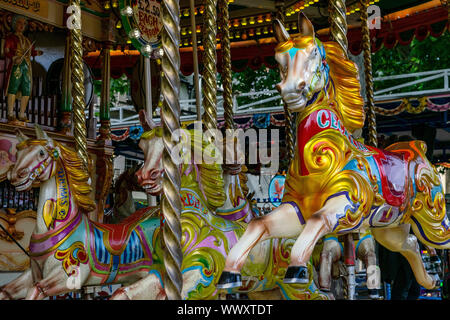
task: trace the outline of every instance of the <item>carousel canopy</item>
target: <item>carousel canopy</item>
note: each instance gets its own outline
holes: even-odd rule
[[[275,43],[272,27],[272,20],[279,5],[283,2],[264,0],[257,1],[235,0],[230,2],[230,27],[232,67],[234,71],[241,71],[247,67],[258,68],[264,65],[270,68],[277,67],[273,58]],[[448,29],[448,11],[446,7],[440,0],[426,1],[402,0],[398,1],[381,0],[372,2],[380,8],[382,20],[381,29],[371,29],[372,53],[384,47],[391,48],[397,45],[407,45],[415,38],[422,40],[429,36],[438,37]],[[328,0],[312,1],[284,1],[285,23],[286,27],[292,35],[298,33],[297,20],[297,13],[301,11],[305,13],[314,25],[319,38],[324,41],[329,40]],[[185,75],[190,75],[193,71],[193,61],[189,1],[180,1],[180,28],[181,40],[180,44],[181,66],[181,72]],[[116,43],[116,50],[112,52],[111,64],[113,77],[119,77],[124,74],[131,76],[131,70],[138,58],[140,52],[135,50],[131,44],[123,43]],[[359,1],[347,1],[348,40],[350,53],[357,55],[361,52],[361,33],[359,13],[360,9]],[[203,8],[202,1],[195,1],[195,17],[200,63],[202,58],[202,42]],[[94,69],[100,69],[101,65],[99,58],[100,50],[89,53],[85,58],[86,62]],[[220,42],[218,37],[218,48],[217,53],[219,61],[221,57]]]

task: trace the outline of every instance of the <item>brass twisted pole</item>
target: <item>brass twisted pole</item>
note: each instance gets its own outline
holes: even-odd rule
[[[180,127],[180,106],[179,102],[180,80],[179,76],[180,64],[179,44],[180,40],[179,1],[173,0],[164,0],[162,4],[162,14],[163,26],[161,40],[164,53],[162,59],[162,73],[161,90],[163,98],[163,103],[161,109],[164,148],[162,160],[165,171],[163,179],[163,195],[161,203],[161,210],[165,221],[163,229],[165,274],[164,281],[165,290],[168,300],[181,300],[182,280],[181,267],[183,256],[181,246],[181,224],[180,220],[181,206],[180,194],[181,176],[176,159],[172,158],[172,152],[179,141],[179,137],[173,135]]]
[[[228,4],[229,0],[219,0],[218,6],[219,10],[218,19],[218,25],[220,29],[221,39],[222,65],[222,72],[221,72],[223,88],[223,103],[225,127],[226,130],[231,130],[235,129],[232,90],[232,81],[231,58],[230,33],[229,28],[229,15]],[[233,162],[234,163],[224,163],[222,166],[224,172],[234,175],[241,173],[241,164]],[[226,147],[230,147],[235,148],[236,141],[226,141]],[[238,156],[233,153],[233,155]]]
[[[366,0],[361,0],[362,9],[360,14],[362,26],[361,25],[362,35],[362,41],[364,61],[365,76],[366,94],[366,100],[368,120],[368,139],[367,143],[373,147],[377,147],[377,138],[376,119],[374,97],[372,71],[371,49],[370,32],[368,25],[368,11],[367,13],[368,1]]]
[[[217,17],[216,6],[217,0],[205,0],[203,20],[204,21],[203,36],[204,53],[203,54],[203,75],[202,88],[203,98],[202,102],[204,110],[202,118],[206,130],[213,130],[217,129],[217,109],[216,102],[217,104],[216,64],[216,34],[217,36],[216,24]]]
[[[285,119],[285,133],[286,145],[288,161],[288,167],[290,162],[294,157],[295,149],[295,145],[293,119],[293,114],[284,101],[283,102],[284,111]],[[277,8],[276,18],[284,24],[284,19],[285,15],[281,6]]]
[[[346,57],[348,57],[347,48],[348,50],[347,32],[346,11],[345,0],[330,0],[329,4],[330,20],[330,26],[331,38],[338,43],[343,50]],[[354,294],[351,285],[352,280],[349,276],[354,276],[354,258],[354,243],[353,234],[350,233],[343,236],[344,240],[344,258],[348,273],[347,294],[348,299],[353,299]]]
[[[232,86],[231,61],[230,36],[229,25],[229,19],[228,0],[219,0],[218,8],[219,6],[218,24],[220,28],[221,34],[221,41],[222,63],[222,72],[221,72],[223,88],[223,102],[225,126],[225,129],[234,129],[233,109]]]
[[[72,87],[71,92],[73,100],[73,133],[75,140],[75,148],[78,155],[81,159],[87,171],[88,169],[87,135],[86,118],[84,111],[85,107],[84,96],[85,98],[84,77],[83,61],[82,59],[83,55],[81,19],[78,26],[70,30],[70,41],[72,49],[71,65],[72,73],[71,77]],[[80,0],[71,0],[70,5],[76,7],[80,8]]]
[[[331,36],[334,41],[338,42],[341,47],[344,51],[345,55],[347,56],[348,43],[347,38],[346,6],[345,4],[345,0],[330,0],[329,6],[330,16],[330,28]]]

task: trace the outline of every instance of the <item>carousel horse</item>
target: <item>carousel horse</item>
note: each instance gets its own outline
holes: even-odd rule
[[[323,237],[322,246],[316,246],[313,251],[320,250],[319,255],[318,267],[319,271],[318,280],[320,291],[329,292],[332,290],[332,280],[346,274],[346,270],[343,270],[342,260],[344,256],[344,249],[343,245],[339,240],[336,234],[329,234]],[[367,230],[360,233],[360,239],[355,242],[355,251],[356,257],[362,261],[366,268],[366,285],[369,291],[369,297],[372,299],[379,299],[378,290],[381,283],[380,273],[373,273],[374,269],[377,268],[377,260],[375,250],[375,242],[369,230]]]
[[[124,171],[117,179],[114,185],[114,203],[111,217],[108,222],[113,224],[118,223],[133,214],[136,210],[135,203],[132,196],[132,191],[144,191],[137,182],[136,173],[141,166],[135,165],[134,166]]]
[[[8,178],[17,191],[27,190],[33,186],[40,186],[40,190],[36,226],[30,240],[29,250],[31,258],[31,268],[24,272],[19,278],[0,288],[0,299],[15,298],[42,299],[48,296],[58,295],[79,289],[84,286],[111,284],[127,284],[132,283],[146,276],[154,264],[152,243],[149,237],[159,224],[159,218],[150,218],[159,208],[145,208],[136,212],[119,224],[102,224],[89,220],[86,213],[95,209],[95,204],[89,196],[91,189],[89,178],[80,159],[75,151],[51,139],[36,124],[36,139],[29,139],[18,130],[17,161],[8,173]]]
[[[249,208],[244,176],[236,172],[223,171],[220,164],[195,163],[192,157],[182,163],[180,196],[182,201],[181,217],[183,262],[181,267],[183,278],[182,299],[217,299],[220,292],[216,287],[218,276],[222,271],[227,253],[243,233],[247,226],[246,221],[251,221],[254,215]],[[241,287],[228,291],[228,293],[247,293],[251,299],[328,299],[327,295],[320,292],[315,285],[312,275],[307,284],[284,284],[281,277],[288,265],[289,253],[294,239],[274,239],[263,242],[249,253],[251,258],[243,267],[244,283]],[[148,126],[139,144],[145,155],[144,165],[137,173],[139,182],[149,194],[155,195],[161,193],[161,179],[163,171],[161,159],[164,148],[162,140],[162,129],[153,125]],[[111,299],[164,299],[163,274],[162,257],[158,251],[158,257],[154,256],[154,261],[160,263],[161,267],[151,273],[145,278],[136,282],[129,286],[118,289]],[[194,155],[196,148],[203,152],[208,145],[195,130],[188,130],[190,136],[183,140]],[[158,229],[157,238],[153,236],[155,246],[160,242]]]
[[[297,112],[297,138],[295,156],[291,163],[285,184],[286,189],[281,205],[269,214],[251,221],[245,233],[229,253],[218,286],[222,288],[229,288],[241,285],[241,271],[252,248],[263,240],[281,237],[297,237],[291,251],[291,261],[284,278],[284,283],[305,283],[309,278],[307,265],[314,247],[319,239],[329,233],[343,234],[369,227],[376,241],[391,251],[399,252],[408,260],[419,284],[428,289],[434,288],[438,284],[437,279],[426,272],[419,250],[417,238],[426,245],[441,249],[450,249],[450,222],[446,216],[445,201],[438,172],[425,156],[426,146],[423,141],[397,142],[383,150],[362,144],[352,136],[353,132],[363,127],[365,118],[357,67],[336,42],[323,43],[316,38],[312,24],[304,15],[300,13],[299,24],[300,36],[292,39],[280,21],[274,20],[274,31],[278,44],[275,49],[275,56],[280,68],[281,82],[276,86],[284,101],[292,112]],[[412,226],[414,236],[408,233]]]
[[[31,239],[30,248],[32,267],[17,279],[0,288],[0,299],[42,299],[48,296],[60,295],[86,286],[119,283],[127,285],[116,292],[112,299],[165,299],[163,287],[164,269],[160,235],[161,218],[154,215],[159,208],[139,210],[120,224],[110,225],[90,221],[84,213],[93,210],[95,206],[88,196],[91,188],[88,183],[89,176],[82,170],[82,164],[75,151],[52,140],[37,126],[37,139],[29,139],[18,131],[18,159],[8,177],[18,190],[25,190],[34,185],[40,185],[37,224]],[[225,260],[226,253],[245,229],[245,222],[252,213],[246,204],[245,187],[236,177],[227,179],[226,188],[234,192],[228,209],[225,200],[224,183],[221,177],[221,168],[214,165],[190,164],[184,167],[181,194],[183,205],[182,215],[184,236],[183,246],[185,254],[183,276],[185,283],[184,298],[195,299],[217,298],[218,294],[215,283]],[[287,266],[287,258],[292,240],[268,241],[252,253],[254,261],[247,266],[248,279],[246,285],[234,292],[256,291],[253,297],[262,297],[256,292],[264,290],[264,298],[281,295],[270,290],[279,286],[284,297],[296,299],[327,299],[327,295],[320,293],[312,280],[306,285],[284,285],[279,277]],[[155,195],[161,192],[161,159],[163,148],[159,129],[143,136],[144,145],[151,147],[143,150],[157,156],[146,156],[146,164],[155,169],[138,171],[138,177],[148,194]],[[216,216],[211,213],[210,207],[221,207]],[[214,184],[206,184],[212,179]]]

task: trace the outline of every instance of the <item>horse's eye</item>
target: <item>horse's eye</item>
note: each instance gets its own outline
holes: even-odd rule
[[[43,150],[42,150],[41,149],[39,154],[42,158],[45,154]]]

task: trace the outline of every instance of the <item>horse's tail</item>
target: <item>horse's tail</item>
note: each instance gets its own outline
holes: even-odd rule
[[[405,223],[410,223],[414,233],[420,241],[428,246],[440,249],[450,249],[450,223],[446,214],[445,199],[442,184],[438,173],[436,169],[428,160],[425,155],[426,151],[426,144],[422,141],[415,140],[415,141],[397,143],[387,148],[387,150],[395,152],[402,152],[408,157],[411,192],[411,200],[409,209],[405,217]]]

